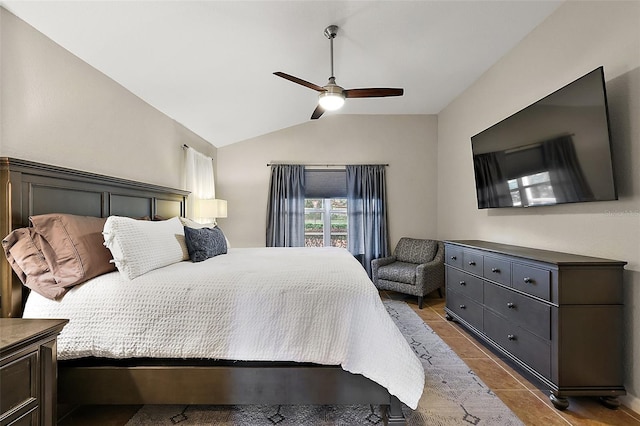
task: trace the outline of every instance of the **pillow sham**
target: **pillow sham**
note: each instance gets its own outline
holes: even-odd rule
[[[200,223],[185,217],[181,217],[179,218],[183,226],[195,229],[210,228],[214,227],[216,225],[212,223],[208,224],[202,224]]]
[[[200,223],[184,217],[180,217],[180,220],[185,227],[196,229],[209,228],[213,228],[217,226],[215,223],[203,224]],[[230,243],[228,239],[225,234],[225,241],[227,246],[227,250],[231,248]]]
[[[111,253],[103,246],[101,232],[106,219],[102,218],[62,214],[47,214],[29,217],[33,227],[17,229],[3,240],[3,248],[10,264],[24,285],[50,299],[60,299],[69,288],[102,274],[116,270],[111,262]]]
[[[210,228],[206,227],[197,229],[185,226],[184,229],[186,243],[190,259],[194,262],[199,262],[223,254],[227,254],[227,244],[223,232],[217,227]]]
[[[44,237],[42,251],[59,285],[67,287],[79,284],[91,278],[117,270],[111,262],[112,256],[108,249],[104,247],[102,233],[106,218],[91,217],[66,214],[47,214],[29,217],[36,232]]]
[[[41,250],[41,241],[42,237],[32,228],[21,228],[13,231],[2,240],[2,245],[8,262],[22,283],[32,290],[50,299],[56,300],[62,297],[69,290],[58,285],[49,267]]]
[[[104,227],[104,244],[110,250],[117,268],[124,276],[131,280],[152,270],[185,260],[189,259],[183,228],[180,220],[176,217],[163,221],[141,221],[125,217],[111,216],[106,220]]]

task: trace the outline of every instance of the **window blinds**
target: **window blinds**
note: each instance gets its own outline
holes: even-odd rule
[[[346,188],[346,171],[343,169],[331,169],[327,170],[305,170],[305,198],[346,198],[347,191]]]

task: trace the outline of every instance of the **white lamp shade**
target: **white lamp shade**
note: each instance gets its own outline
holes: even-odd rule
[[[329,111],[333,111],[339,109],[344,105],[345,101],[343,94],[341,93],[323,92],[319,94],[319,105],[325,110]]]
[[[220,199],[199,199],[196,201],[195,210],[196,216],[202,218],[227,218],[227,201]]]

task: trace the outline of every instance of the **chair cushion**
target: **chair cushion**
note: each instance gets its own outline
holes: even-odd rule
[[[416,264],[403,262],[395,262],[385,266],[381,266],[378,270],[378,278],[385,280],[399,282],[414,285],[416,284]]]
[[[438,248],[438,242],[434,240],[419,239],[415,239],[403,237],[401,238],[396,247],[394,255],[395,255],[398,261],[410,263],[421,264],[426,263],[434,259]]]

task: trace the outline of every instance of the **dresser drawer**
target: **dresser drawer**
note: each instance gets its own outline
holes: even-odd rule
[[[482,253],[474,251],[464,250],[463,253],[463,269],[467,271],[475,274],[479,276],[483,276],[483,257]]]
[[[512,291],[487,282],[485,282],[484,291],[484,303],[486,307],[498,313],[503,316],[510,322],[517,324],[544,339],[550,339],[551,335],[551,307],[542,302],[530,298]]]
[[[20,356],[14,357],[0,367],[0,414],[4,415],[8,412],[17,407],[26,407],[30,405],[35,406],[38,402],[38,378],[39,374],[38,367],[38,351],[33,351]]]
[[[463,261],[463,251],[461,247],[450,245],[445,245],[445,263],[462,269]]]
[[[484,309],[484,330],[485,334],[509,352],[531,367],[547,379],[551,377],[551,349],[550,342],[542,339],[487,309]]]
[[[483,299],[483,280],[481,279],[453,268],[447,268],[446,277],[447,291],[455,291],[464,295],[475,301],[482,303]]]
[[[446,300],[446,306],[452,311],[466,321],[479,330],[482,330],[483,320],[483,309],[482,305],[477,303],[461,294],[453,291],[447,293]]]
[[[498,282],[502,284],[510,286],[511,284],[511,262],[498,259],[487,256],[484,259],[483,276],[488,279]]]
[[[512,286],[517,289],[542,299],[550,301],[550,271],[543,269],[521,264],[515,263],[513,265],[513,277]]]

